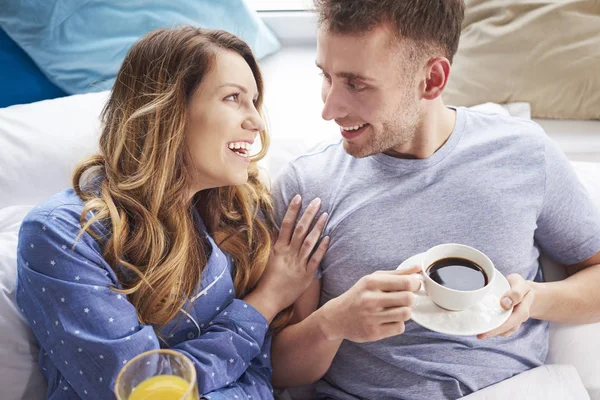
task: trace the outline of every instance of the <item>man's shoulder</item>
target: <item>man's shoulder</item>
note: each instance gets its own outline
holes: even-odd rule
[[[299,194],[306,199],[320,198],[324,201],[331,197],[330,193],[344,174],[344,168],[352,161],[352,157],[345,152],[341,137],[334,140],[326,140],[310,148],[287,163],[276,177],[272,189],[272,195],[281,216],[294,195]]]
[[[342,165],[344,161],[351,157],[345,151],[343,147],[342,139],[337,137],[324,140],[312,146],[305,151],[288,162],[279,175],[277,179],[287,179],[291,177],[298,180],[303,180],[305,179],[314,180],[320,177],[326,177]]]
[[[504,114],[483,112],[465,108],[465,140],[464,145],[468,148],[475,148],[479,151],[486,147],[486,154],[498,151],[504,153],[506,157],[525,159],[535,158],[539,162],[539,156],[543,158],[550,139],[541,126],[532,120]]]
[[[291,161],[292,164],[300,164],[317,165],[321,163],[325,163],[329,165],[338,158],[345,158],[350,157],[345,151],[343,147],[343,139],[340,137],[333,137],[324,140],[310,147],[303,153]]]
[[[503,134],[509,134],[530,135],[536,137],[544,137],[546,136],[542,127],[534,121],[530,119],[504,114],[491,112],[486,112],[469,108],[462,108],[467,116],[467,129],[474,129],[479,130],[483,128],[487,128],[491,130],[495,130]]]

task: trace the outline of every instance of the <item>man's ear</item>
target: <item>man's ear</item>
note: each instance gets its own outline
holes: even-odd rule
[[[425,67],[425,80],[423,81],[421,86],[422,90],[422,98],[429,100],[432,100],[441,95],[448,81],[450,70],[450,61],[444,57],[437,57],[430,60]]]

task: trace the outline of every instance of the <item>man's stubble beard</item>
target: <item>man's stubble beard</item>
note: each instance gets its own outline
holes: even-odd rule
[[[374,126],[370,126],[371,131],[367,141],[363,146],[359,147],[353,146],[346,142],[344,143],[344,147],[347,153],[356,158],[362,158],[385,152],[385,151],[402,146],[412,141],[417,133],[419,121],[419,111],[413,102],[412,107],[406,107],[407,101],[397,107],[394,114],[397,118],[391,118],[384,122],[380,131],[375,131]],[[397,117],[402,114],[402,117]]]

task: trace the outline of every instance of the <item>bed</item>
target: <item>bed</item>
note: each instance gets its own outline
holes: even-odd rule
[[[107,91],[66,97],[29,104],[0,109],[0,221],[0,330],[0,361],[5,379],[9,379],[12,385],[6,385],[3,399],[10,400],[26,397],[32,399],[39,398],[45,387],[36,363],[36,345],[29,329],[19,314],[14,301],[15,257],[16,241],[20,220],[31,207],[68,185],[71,171],[78,159],[96,150],[99,127],[98,115],[108,95]],[[320,118],[321,101],[319,97],[320,79],[314,66],[314,48],[297,47],[286,49],[262,62],[267,88],[266,102],[273,140],[270,155],[264,160],[263,165],[271,177],[276,176],[285,163],[319,141],[338,134],[336,126]],[[552,331],[550,361],[554,363],[576,365],[578,370],[546,370],[539,372],[542,376],[528,378],[526,382],[563,382],[581,379],[593,399],[600,399],[600,370],[596,361],[600,358],[600,344],[596,339],[600,331],[600,324],[583,326],[556,325]],[[576,171],[600,205],[600,121],[539,121],[574,162]],[[501,105],[489,103],[477,106],[485,111],[519,114],[528,110],[523,104]],[[561,270],[555,267],[556,278],[560,279]],[[563,386],[552,389],[558,394]],[[564,378],[556,380],[556,373]]]
[[[576,161],[600,162],[600,120],[563,120],[541,119],[534,119],[537,123],[541,125],[549,136],[558,143],[569,159]]]
[[[37,345],[14,300],[16,240],[21,219],[33,206],[70,184],[70,173],[78,160],[96,151],[99,128],[98,116],[108,94],[101,92],[66,97],[0,109],[0,372],[0,382],[3,388],[2,398],[8,400],[44,398],[45,384],[37,366]],[[321,120],[320,77],[314,64],[315,45],[283,46],[279,52],[261,61],[266,85],[265,99],[272,140],[270,155],[261,164],[273,179],[286,163],[321,140],[338,135],[336,124]],[[574,326],[552,324],[548,363],[558,366],[520,375],[493,389],[474,394],[472,399],[521,397],[525,392],[532,398],[584,398],[588,395],[595,400],[600,400],[600,324]],[[567,154],[580,178],[600,206],[600,120],[534,118]],[[531,104],[512,101],[506,104],[487,103],[488,97],[476,106],[481,110],[530,118]],[[549,279],[562,279],[564,271],[547,259],[544,265]],[[281,393],[281,399],[290,398],[290,393]],[[578,392],[573,391],[576,386],[585,389]]]

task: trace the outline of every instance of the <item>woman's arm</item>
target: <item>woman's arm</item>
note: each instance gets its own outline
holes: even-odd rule
[[[209,400],[226,400],[239,398],[240,399],[259,399],[264,400],[273,398],[273,391],[271,383],[271,375],[270,356],[268,352],[264,352],[255,358],[246,372],[236,381],[230,383],[227,387],[203,395],[203,397]],[[270,348],[270,338],[265,341],[265,349]]]
[[[100,255],[100,247],[90,235],[84,234],[74,247],[74,240],[81,228],[72,210],[59,208],[45,214],[34,212],[23,221],[19,237],[17,301],[44,353],[64,378],[55,391],[64,391],[66,395],[103,399],[112,398],[114,382],[119,371],[128,360],[145,351],[161,348],[152,327],[138,323],[136,310],[126,297],[109,288],[118,284],[113,272]],[[191,358],[197,368],[199,391],[205,393],[223,388],[243,375],[252,360],[260,354],[268,324],[260,313],[241,300],[235,300],[218,314],[208,329],[198,337],[172,347]]]

